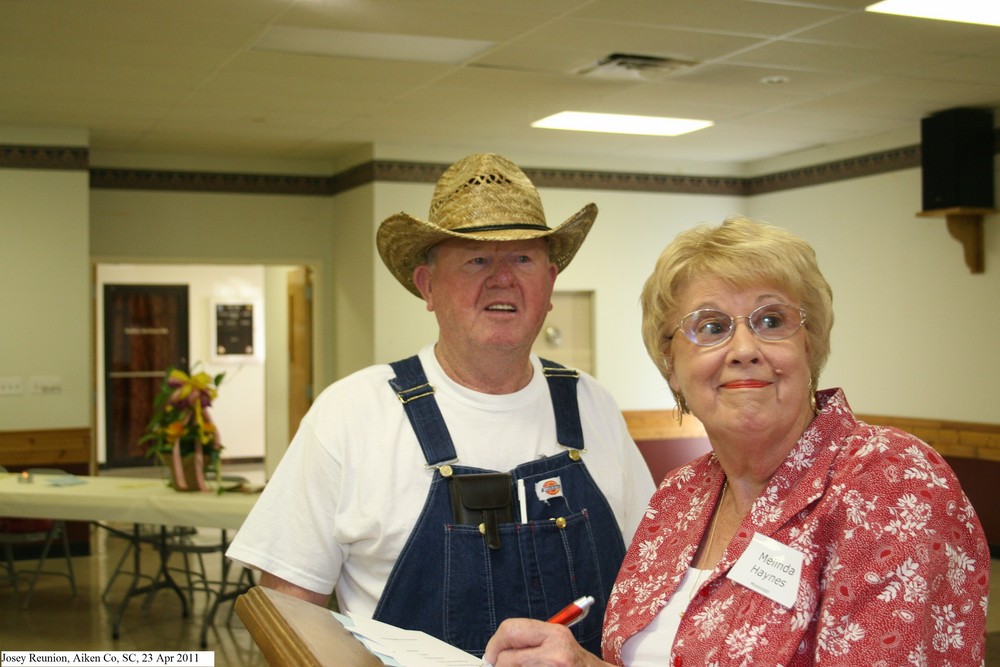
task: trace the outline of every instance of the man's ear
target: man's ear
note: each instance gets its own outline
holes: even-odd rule
[[[556,279],[559,272],[558,266],[554,262],[550,262],[548,266],[550,295],[550,299],[547,310],[550,312],[554,308],[551,298],[552,292],[554,291]]]
[[[430,268],[427,264],[421,264],[414,269],[413,276],[413,281],[426,303],[427,311],[433,311],[433,305],[431,287],[432,272]]]

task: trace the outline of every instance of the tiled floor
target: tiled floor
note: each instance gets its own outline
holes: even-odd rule
[[[194,608],[187,619],[181,617],[181,607],[175,594],[167,590],[157,592],[148,610],[144,612],[141,598],[132,599],[122,623],[120,640],[111,639],[112,620],[127,583],[121,577],[113,588],[107,603],[101,601],[101,593],[123,547],[123,540],[109,538],[103,530],[93,538],[94,555],[73,559],[80,592],[75,598],[68,595],[68,582],[60,577],[43,577],[28,610],[22,611],[7,582],[0,582],[0,649],[9,650],[198,650],[201,619],[205,608],[205,595],[196,593]],[[230,606],[224,606],[208,636],[208,650],[215,652],[215,664],[219,667],[263,667],[266,663],[237,616],[227,618]],[[993,560],[991,587],[991,611],[988,628],[992,633],[986,661],[986,667],[1000,667],[1000,575],[1000,560]],[[212,570],[215,559],[206,564]]]
[[[28,610],[23,610],[7,579],[0,575],[0,650],[78,650],[147,651],[200,650],[201,623],[207,606],[206,594],[195,590],[189,616],[184,619],[179,598],[172,590],[158,590],[147,607],[142,596],[130,599],[121,623],[119,640],[112,639],[113,621],[130,583],[130,577],[118,577],[103,601],[102,594],[128,543],[101,529],[91,529],[91,556],[73,558],[78,594],[74,597],[69,594],[69,582],[65,577],[41,576]],[[222,605],[207,638],[207,650],[215,652],[215,664],[219,667],[263,667],[266,663],[240,619],[230,612],[232,603]],[[259,466],[227,468],[226,473],[243,475],[256,484],[264,480]],[[217,553],[203,557],[208,577],[217,580],[221,569],[221,556]],[[106,471],[100,474],[151,476],[159,474],[155,468]],[[47,570],[65,570],[60,549],[54,547],[46,566]],[[143,573],[152,574],[159,560],[147,547],[143,559]],[[171,565],[182,565],[182,555],[171,556]],[[24,560],[18,567],[28,570],[35,563]],[[235,580],[240,570],[234,567],[229,580]]]
[[[109,536],[105,530],[95,529],[91,538],[92,552],[90,556],[73,558],[78,591],[75,597],[69,595],[69,581],[65,577],[41,576],[28,610],[23,610],[8,581],[0,579],[0,650],[85,650],[140,651],[200,650],[201,623],[206,607],[206,595],[195,590],[192,607],[187,618],[182,618],[182,606],[176,593],[170,590],[158,590],[146,609],[143,596],[131,598],[122,619],[119,640],[112,639],[113,620],[131,579],[125,576],[117,578],[104,602],[102,593],[127,543],[122,539]],[[239,618],[229,614],[232,604],[222,606],[207,638],[208,650],[215,652],[215,664],[220,667],[233,666],[252,667],[266,664]],[[217,577],[221,566],[220,555],[206,556],[206,568],[210,578]],[[143,557],[143,572],[152,573],[157,558],[150,552]],[[50,557],[45,569],[64,569],[64,560]],[[171,563],[180,564],[181,556],[173,555]],[[32,562],[24,561],[20,566],[28,568]]]
[[[182,617],[180,603],[176,594],[168,590],[158,591],[146,610],[141,597],[131,599],[122,622],[118,641],[111,638],[114,614],[129,583],[124,576],[117,579],[105,602],[100,597],[125,547],[124,540],[112,537],[105,530],[93,530],[91,556],[73,558],[78,587],[78,596],[68,595],[68,582],[62,577],[42,576],[28,610],[21,610],[19,602],[6,579],[0,577],[0,650],[79,650],[146,651],[199,650],[201,622],[206,606],[206,595],[195,592],[193,608],[187,618]],[[229,612],[231,604],[224,605],[208,635],[208,650],[215,652],[215,664],[219,667],[263,667],[266,663],[239,618]],[[1000,667],[1000,560],[993,560],[991,571],[991,606],[987,630],[991,633],[987,651],[986,667]],[[206,558],[206,566],[210,577],[218,577],[221,560],[217,554]],[[153,568],[155,558],[150,554],[144,561],[144,570]],[[61,564],[57,557],[51,561],[53,570]]]

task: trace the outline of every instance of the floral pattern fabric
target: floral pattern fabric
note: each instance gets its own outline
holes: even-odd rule
[[[730,666],[871,665],[877,667],[973,666],[983,664],[990,557],[983,530],[955,475],[938,453],[917,438],[900,430],[866,424],[855,419],[841,390],[825,390],[816,396],[822,409],[752,506],[718,565],[690,601],[665,664],[675,666]],[[620,665],[622,644],[648,624],[675,592],[704,534],[725,477],[713,455],[706,455],[668,475],[654,495],[629,549],[610,598],[605,619],[603,650],[606,660]],[[756,531],[800,551],[805,556],[795,605],[789,609],[725,577],[749,544]]]

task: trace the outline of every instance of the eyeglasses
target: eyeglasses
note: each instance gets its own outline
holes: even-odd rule
[[[774,341],[787,339],[798,331],[806,319],[806,312],[800,308],[782,303],[773,303],[760,306],[746,316],[733,317],[723,311],[712,309],[704,309],[693,311],[681,319],[674,331],[680,330],[689,341],[696,345],[708,347],[723,343],[732,337],[738,320],[745,319],[752,333],[765,340]]]

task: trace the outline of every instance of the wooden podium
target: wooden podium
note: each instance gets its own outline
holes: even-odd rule
[[[384,664],[341,625],[329,610],[269,588],[255,586],[236,600],[235,609],[271,667],[380,667]]]

